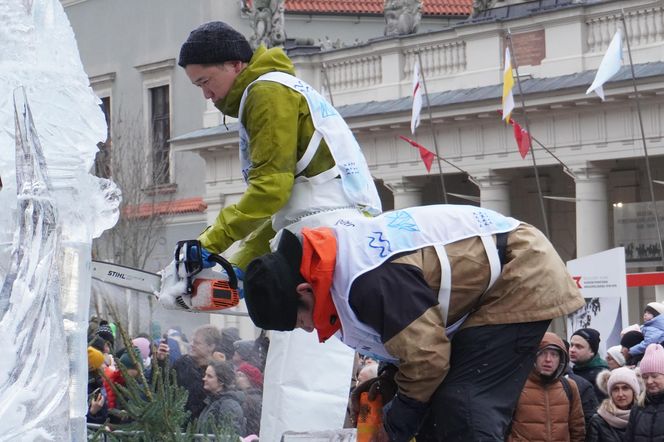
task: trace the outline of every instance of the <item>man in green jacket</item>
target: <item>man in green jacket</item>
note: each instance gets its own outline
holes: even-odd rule
[[[254,258],[269,252],[269,241],[274,235],[272,217],[289,205],[296,182],[318,177],[335,167],[335,159],[328,146],[326,137],[319,138],[319,144],[307,166],[300,172],[297,168],[316,132],[307,97],[297,90],[275,81],[255,81],[266,73],[281,72],[294,76],[295,72],[293,64],[281,48],[266,49],[263,45],[254,52],[241,34],[222,22],[211,22],[203,25],[193,31],[182,47],[179,62],[194,85],[201,88],[206,99],[210,99],[222,113],[241,120],[241,154],[246,153],[246,163],[243,167],[243,174],[248,187],[237,203],[223,208],[212,225],[199,238],[203,247],[214,253],[222,253],[237,240],[246,239],[243,247],[230,260],[242,270]],[[367,182],[367,191],[376,195],[365,201],[351,201],[342,191],[337,201],[321,203],[318,212],[353,206],[375,215],[381,211],[374,184]],[[302,212],[279,225],[278,229],[312,213]]]
[[[182,46],[179,61],[192,83],[201,88],[206,99],[210,99],[223,114],[238,118],[240,139],[239,153],[242,173],[248,187],[238,202],[223,208],[212,225],[198,237],[205,252],[222,253],[236,241],[244,239],[240,249],[230,260],[241,271],[255,258],[270,252],[270,241],[278,230],[285,228],[297,233],[301,228],[335,224],[337,220],[378,214],[382,211],[379,197],[360,147],[342,117],[317,91],[295,76],[294,66],[282,49],[260,47],[253,51],[244,37],[224,22],[209,22],[195,29]],[[292,428],[327,429],[341,426],[346,398],[335,398],[329,392],[347,390],[352,364],[352,354],[338,341],[316,351],[303,353],[300,349],[310,347],[311,336],[303,332],[273,333],[267,359],[264,415],[277,417],[275,427],[267,430],[262,423],[261,431],[274,436]],[[330,377],[313,376],[305,381],[299,376],[291,377],[293,385],[289,385],[289,374],[298,371],[305,365],[314,373],[332,367],[337,375]],[[301,399],[308,390],[325,394],[314,404]],[[270,404],[278,404],[276,410],[269,410]]]

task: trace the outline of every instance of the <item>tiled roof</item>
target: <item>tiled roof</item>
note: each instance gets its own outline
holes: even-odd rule
[[[317,13],[358,14],[383,14],[383,10],[384,0],[285,0],[285,6],[286,12],[301,13]],[[466,16],[471,14],[473,0],[423,0],[423,15],[432,16]]]
[[[172,201],[152,203],[146,203],[138,205],[134,205],[126,206],[123,211],[125,216],[129,218],[145,218],[157,215],[169,215],[189,213],[200,212],[204,212],[208,205],[200,198],[195,198],[183,199]]]

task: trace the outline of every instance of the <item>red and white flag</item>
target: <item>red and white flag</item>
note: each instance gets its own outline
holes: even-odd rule
[[[512,120],[511,123],[513,124],[514,132],[514,136],[517,143],[518,150],[524,160],[531,148],[531,139],[530,135],[527,130],[523,129],[518,123]]]
[[[401,139],[409,143],[414,147],[418,149],[421,158],[428,172],[430,171],[435,155],[430,151],[418,143],[404,136],[400,135],[399,136]]]
[[[413,105],[412,109],[411,124],[411,133],[414,134],[416,129],[420,123],[420,115],[422,107],[422,101],[421,78],[419,62],[417,59],[413,67],[412,90]]]

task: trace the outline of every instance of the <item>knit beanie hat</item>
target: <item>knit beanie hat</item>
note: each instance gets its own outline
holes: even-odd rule
[[[644,337],[640,331],[636,331],[632,330],[624,334],[621,339],[620,344],[623,347],[630,348],[638,344],[643,341]]]
[[[94,371],[100,369],[104,361],[104,357],[103,353],[96,349],[92,347],[87,347],[88,363],[88,371]]]
[[[581,337],[589,343],[590,348],[593,353],[597,354],[599,348],[600,338],[600,334],[597,330],[590,328],[583,328],[574,332],[572,336],[576,335]]]
[[[239,340],[234,343],[234,347],[235,351],[241,356],[243,360],[252,363],[255,358],[255,354],[254,347],[255,349],[255,344],[253,340]]]
[[[249,43],[243,35],[224,22],[218,21],[206,23],[193,30],[187,39],[183,44],[180,51],[178,64],[183,68],[190,64],[220,64],[229,61],[236,61],[249,62],[253,55],[253,51]]]
[[[612,371],[609,377],[607,385],[607,389],[609,396],[615,384],[622,383],[626,384],[634,391],[634,395],[637,396],[640,394],[641,388],[635,372],[631,369],[627,367],[621,367]]]
[[[132,344],[140,351],[141,357],[144,360],[150,357],[150,343],[148,339],[141,337],[139,337],[132,340]]]
[[[251,261],[246,270],[244,280],[245,301],[250,318],[257,327],[268,330],[287,331],[293,330],[296,325],[298,306],[298,296],[296,292],[296,286],[305,281],[300,272],[300,267],[302,260],[302,246],[298,238],[288,230],[284,228],[276,252],[263,255]]]
[[[622,346],[621,345],[617,345],[617,346],[610,347],[607,351],[607,355],[610,355],[621,367],[625,365],[626,362],[624,357],[621,351],[622,350]]]
[[[96,334],[100,337],[106,341],[110,343],[111,347],[115,346],[114,345],[114,334],[112,329],[108,323],[103,323],[102,321],[102,323],[97,330]]]
[[[137,369],[138,365],[130,355],[130,351],[134,352],[135,360],[140,363],[142,360],[139,348],[134,347],[130,350],[128,348],[120,358],[120,363],[127,369]]]
[[[639,365],[640,370],[642,374],[655,373],[664,374],[664,348],[659,344],[650,344],[646,349],[645,354]]]
[[[263,375],[259,369],[248,363],[242,363],[237,370],[245,374],[254,388],[263,389]]]
[[[646,308],[644,310],[651,313],[654,317],[655,317],[663,313],[664,313],[664,304],[657,302],[652,302],[647,304]]]

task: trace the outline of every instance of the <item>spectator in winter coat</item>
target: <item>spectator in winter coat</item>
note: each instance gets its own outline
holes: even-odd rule
[[[207,395],[204,401],[205,407],[200,414],[196,432],[204,434],[214,434],[215,429],[228,429],[233,431],[239,436],[245,436],[245,418],[242,407],[243,395],[233,389],[235,377],[232,363],[224,361],[213,361],[207,366],[202,380],[204,389]]]
[[[584,304],[562,261],[546,238],[536,228],[483,208],[469,206],[441,205],[396,210],[374,218],[345,219],[330,228],[302,229],[301,239],[283,229],[277,251],[252,261],[245,274],[245,299],[250,317],[256,325],[264,329],[317,331],[318,339],[323,342],[339,331],[338,336],[349,346],[386,361],[399,363],[355,389],[388,391],[388,386],[398,387],[395,397],[385,397],[384,417],[380,440],[408,441],[417,433],[417,440],[502,440],[550,319],[580,308]]]
[[[591,419],[595,414],[599,406],[594,387],[584,378],[578,375],[574,374],[572,368],[568,366],[566,370],[566,377],[574,381],[577,385],[580,394],[586,427],[586,432],[587,434]]]
[[[218,329],[211,325],[203,325],[195,330],[189,354],[182,356],[171,366],[175,370],[177,383],[188,391],[188,396],[185,408],[190,411],[192,420],[198,417],[205,406],[204,402],[207,395],[203,387],[203,377],[207,366],[212,358],[212,355],[220,340],[220,333]],[[161,343],[157,351],[157,358],[160,362],[164,366],[168,357],[169,349],[167,344]]]
[[[599,406],[599,403],[595,394],[594,386],[584,378],[574,373],[571,366],[569,364],[566,369],[566,374],[567,378],[574,380],[579,390],[580,394],[586,427],[586,434],[588,431],[590,421],[596,412]],[[566,351],[569,353],[570,346],[568,341],[563,339]]]
[[[611,371],[602,371],[597,378],[597,383],[600,388],[608,397],[602,403],[597,413],[592,418],[586,442],[620,442],[624,440],[625,432],[628,422],[631,408],[634,406],[641,391],[641,385],[634,370],[627,367],[621,367]]]
[[[636,358],[644,354],[645,350],[649,344],[656,343],[660,343],[664,338],[664,310],[664,304],[656,302],[652,302],[646,305],[643,315],[643,323],[641,327],[641,331],[643,335],[643,340],[637,344],[628,349],[629,357]]]
[[[255,344],[254,340],[239,340],[234,343],[234,353],[232,359],[232,361],[235,367],[239,367],[242,363],[247,363],[255,367],[260,366],[259,355],[255,348]]]
[[[637,366],[644,354],[633,355],[635,356],[630,355],[629,350],[643,341],[644,337],[640,330],[631,330],[624,333],[621,337],[620,346],[621,344],[621,351],[626,361],[626,366],[634,367]]]
[[[570,347],[569,354],[571,362],[574,364],[573,369],[574,373],[584,378],[594,386],[595,394],[599,402],[606,398],[606,397],[596,384],[596,378],[599,372],[609,368],[607,362],[599,356],[598,352],[600,340],[600,335],[597,330],[590,328],[583,328],[574,332],[570,340]]]
[[[244,393],[243,409],[246,420],[246,431],[247,435],[253,434],[258,435],[260,431],[260,425],[262,404],[263,386],[263,375],[259,369],[247,363],[242,363],[236,370],[235,384],[237,389]]]
[[[583,442],[585,437],[585,424],[580,395],[575,382],[564,377],[568,361],[568,356],[561,338],[552,333],[546,332],[540,344],[534,366],[519,398],[512,422],[511,432],[507,440],[511,442],[524,441],[560,441]]]
[[[622,352],[622,346],[618,345],[607,349],[606,360],[609,370],[614,370],[618,368],[622,367],[626,365],[626,360]]]
[[[87,423],[102,424],[106,421],[108,414],[108,405],[106,399],[106,394],[103,385],[103,381],[101,375],[101,371],[104,361],[104,356],[102,352],[92,347],[88,347],[87,351],[88,357],[88,385],[87,389],[88,397],[88,410],[86,416]]]
[[[633,442],[660,441],[664,440],[664,348],[658,344],[650,344],[647,348],[639,366],[645,386],[646,393],[643,403],[632,408],[625,436],[625,442]]]

